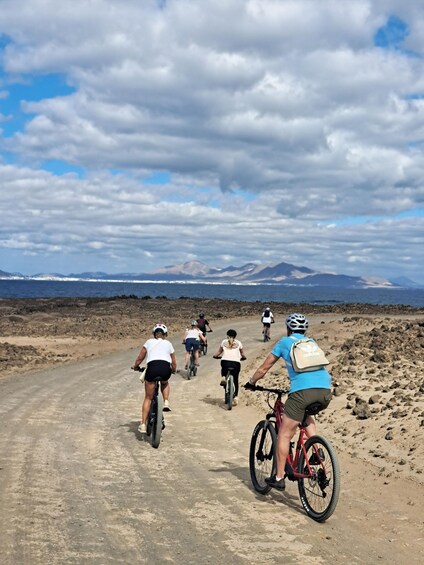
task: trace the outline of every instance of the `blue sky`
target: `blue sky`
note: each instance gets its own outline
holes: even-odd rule
[[[0,198],[2,213],[0,228],[0,270],[24,273],[98,271],[115,272],[144,272],[195,259],[213,266],[238,265],[248,262],[275,263],[283,261],[322,271],[387,278],[406,276],[424,284],[423,260],[424,12],[413,1],[381,0],[335,1],[239,0],[190,2],[186,0],[136,2],[128,0],[63,1],[59,12],[53,0],[20,0],[18,11],[14,0],[3,0],[0,7]]]

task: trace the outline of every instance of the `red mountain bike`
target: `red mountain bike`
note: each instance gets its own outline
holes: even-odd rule
[[[321,436],[317,435],[308,438],[305,428],[307,416],[317,414],[324,407],[319,403],[315,403],[308,406],[305,412],[304,420],[299,426],[299,435],[296,443],[291,441],[290,452],[286,462],[284,478],[297,482],[300,499],[307,514],[316,521],[323,522],[331,516],[335,509],[338,501],[340,488],[340,470],[337,455],[329,440]],[[284,407],[282,396],[288,393],[287,390],[266,388],[256,385],[252,390],[268,392],[267,402],[271,409],[265,420],[261,420],[254,429],[250,445],[249,462],[251,481],[256,491],[262,494],[267,494],[271,488],[264,480],[274,474],[276,469],[276,460],[275,456],[278,430],[281,424]],[[273,405],[270,401],[271,395],[277,395]]]

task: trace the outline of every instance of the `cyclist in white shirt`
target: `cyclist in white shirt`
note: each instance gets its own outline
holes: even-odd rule
[[[142,417],[139,428],[139,433],[146,433],[146,422],[155,390],[155,382],[160,376],[161,389],[164,400],[164,411],[170,411],[169,398],[170,387],[168,381],[172,373],[176,372],[176,361],[174,349],[172,343],[166,339],[168,332],[167,327],[163,324],[156,324],[153,329],[153,338],[148,339],[141,348],[140,352],[135,361],[133,368],[136,371],[147,356],[147,365],[146,372],[139,378],[145,384],[145,395],[142,407]]]
[[[199,349],[200,341],[206,344],[207,342],[203,332],[199,329],[197,320],[191,320],[191,327],[186,329],[185,334],[183,339],[183,343],[185,346],[186,353],[185,354],[185,369],[187,369],[190,356],[191,349],[195,350],[194,351],[195,357],[195,362],[196,366],[199,366]]]
[[[274,317],[269,307],[266,307],[262,314],[261,319],[263,326],[263,332],[261,333],[265,334],[270,340],[270,327],[273,322],[274,324]]]
[[[238,401],[239,381],[239,376],[241,365],[240,361],[246,359],[245,355],[244,355],[242,343],[236,339],[237,333],[234,329],[229,329],[227,332],[227,338],[222,341],[220,346],[213,358],[221,358],[221,379],[220,386],[226,386],[226,376],[230,368],[234,379],[234,392],[233,405],[237,405]]]

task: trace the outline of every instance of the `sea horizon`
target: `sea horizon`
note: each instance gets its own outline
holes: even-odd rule
[[[320,304],[348,304],[353,303],[385,305],[401,305],[424,308],[424,289],[375,287],[356,289],[349,288],[288,285],[270,283],[266,284],[235,282],[236,283],[183,281],[140,281],[68,280],[8,279],[0,279],[0,298],[61,298],[132,296],[142,298],[166,298],[171,299],[186,298],[238,300],[248,302],[256,301],[264,303],[269,302],[278,302]]]

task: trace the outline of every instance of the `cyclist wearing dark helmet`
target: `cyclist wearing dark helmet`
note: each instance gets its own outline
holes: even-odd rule
[[[209,332],[212,332],[209,322],[205,317],[205,313],[200,313],[197,322],[199,328],[202,332],[205,337],[207,331],[207,327]]]
[[[169,398],[170,387],[168,381],[172,373],[176,372],[176,361],[174,349],[172,343],[166,339],[168,332],[167,327],[163,324],[156,324],[153,328],[153,338],[148,339],[141,348],[140,352],[135,361],[133,368],[136,371],[147,356],[147,365],[146,372],[141,375],[140,380],[145,384],[145,395],[142,407],[142,418],[138,429],[140,433],[146,433],[146,422],[155,390],[155,379],[160,377],[161,383],[161,389],[164,400],[164,411],[170,411]]]
[[[331,400],[331,376],[324,367],[314,371],[296,372],[293,368],[290,357],[290,351],[293,344],[303,337],[308,327],[308,321],[303,314],[294,313],[286,318],[287,336],[279,340],[267,357],[245,385],[247,389],[256,383],[259,379],[263,378],[280,357],[285,361],[286,366],[290,380],[290,391],[286,402],[281,426],[278,433],[277,452],[277,473],[265,481],[272,487],[283,491],[284,487],[285,464],[290,448],[290,442],[304,416],[305,407],[315,402],[319,402],[326,408]],[[309,437],[316,434],[315,420],[312,416],[308,416],[306,430]]]
[[[213,357],[217,358],[221,358],[221,386],[226,386],[226,377],[228,370],[231,370],[234,380],[234,391],[233,406],[237,405],[238,401],[239,381],[239,376],[241,365],[240,361],[245,359],[242,343],[236,339],[237,333],[234,329],[229,329],[227,332],[227,338],[222,341],[219,348]]]

